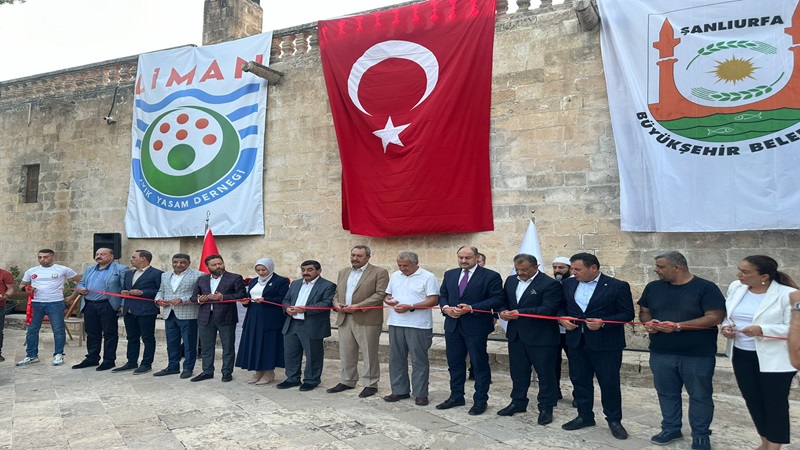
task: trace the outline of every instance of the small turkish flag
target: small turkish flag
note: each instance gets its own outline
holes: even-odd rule
[[[209,274],[210,272],[207,267],[205,261],[205,257],[212,255],[219,254],[215,241],[213,234],[210,228],[206,232],[203,243],[203,247],[200,260],[199,271]]]
[[[342,162],[342,224],[350,233],[369,236],[388,236],[488,231],[493,229],[489,156],[491,80],[495,11],[495,0],[434,0],[365,15],[318,22],[319,38],[324,74]]]

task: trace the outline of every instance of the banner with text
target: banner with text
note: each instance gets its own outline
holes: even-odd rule
[[[693,232],[800,228],[800,191],[795,180],[800,162],[800,45],[800,11],[797,0],[782,1],[740,0],[713,2],[697,0],[678,0],[670,2],[659,0],[600,0],[599,5],[602,19],[601,46],[620,173],[621,199],[621,226],[624,231]]]
[[[249,60],[268,66],[272,32],[207,47],[185,47],[140,55],[134,97],[132,133],[132,168],[125,224],[127,236],[131,238],[152,238],[203,235],[206,217],[217,235],[251,235],[264,233],[262,197],[263,154],[267,88],[267,81],[244,71],[241,66]]]

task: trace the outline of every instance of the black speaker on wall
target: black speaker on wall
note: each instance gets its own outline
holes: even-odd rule
[[[114,258],[119,260],[122,256],[121,241],[122,238],[121,233],[95,233],[93,237],[93,248],[92,259],[99,248],[110,248],[114,253]]]

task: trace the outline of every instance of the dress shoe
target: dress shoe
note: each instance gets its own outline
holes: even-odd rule
[[[562,429],[569,431],[571,431],[593,426],[596,424],[594,419],[586,419],[580,416],[579,416],[574,419],[562,425]]]
[[[223,374],[221,380],[223,382],[228,382],[232,381],[232,374]]]
[[[375,395],[378,391],[378,389],[374,387],[366,387],[359,393],[358,397],[361,398],[366,398]]]
[[[426,406],[429,404],[429,400],[428,397],[416,397],[415,400],[415,405],[420,406]]]
[[[516,404],[512,402],[512,403],[497,412],[497,415],[504,416],[512,416],[516,413],[521,413],[526,411],[526,408]]]
[[[83,361],[79,363],[72,366],[72,369],[80,369],[90,367],[99,366],[99,362],[92,362],[87,360],[83,360]]]
[[[299,391],[310,391],[316,388],[318,386],[308,383],[302,383],[299,388]]]
[[[557,400],[559,400],[563,399],[563,396],[561,391],[559,391],[557,395]]]
[[[159,377],[169,375],[179,374],[181,372],[177,369],[164,369],[157,372],[153,373],[153,376]]]
[[[149,365],[141,365],[133,371],[134,376],[135,375],[139,375],[151,371],[151,366]]]
[[[345,384],[340,383],[335,386],[326,390],[327,393],[338,393],[347,390],[354,389],[354,387],[345,385]]]
[[[138,364],[134,363],[126,363],[126,364],[120,367],[113,369],[112,372],[119,372],[136,369],[138,368]]]
[[[538,416],[537,423],[540,425],[546,425],[552,423],[553,419],[552,411],[541,411]]]
[[[435,406],[435,408],[440,410],[444,410],[459,406],[464,406],[465,402],[464,398],[458,399],[453,399],[451,398]]]
[[[209,379],[213,379],[214,377],[213,373],[211,373],[201,372],[200,374],[190,379],[192,380],[189,381],[196,382],[197,382]]]
[[[265,371],[263,376],[258,380],[255,383],[255,385],[265,385],[271,383],[274,379],[275,376],[274,371]]]
[[[287,380],[282,382],[277,385],[276,386],[277,389],[287,389],[299,386],[302,384],[299,382],[292,382]]]
[[[264,371],[255,371],[253,375],[249,381],[248,380],[248,384],[255,384],[263,377]]]
[[[397,402],[397,401],[410,398],[410,394],[395,395],[397,394],[392,394],[383,397],[383,400],[387,402]]]
[[[115,368],[115,363],[113,362],[103,362],[94,370],[99,371],[104,371]]]
[[[480,415],[484,413],[486,411],[487,407],[487,403],[486,402],[482,402],[480,403],[476,403],[469,409],[468,414],[471,415]]]
[[[610,430],[612,434],[615,438],[620,440],[624,440],[628,438],[628,433],[622,425],[620,421],[609,421],[608,424]]]
[[[180,377],[182,379],[190,378],[192,376],[193,372],[194,371],[189,370],[185,370],[181,372]]]
[[[571,405],[573,408],[577,408],[578,407],[578,403],[576,399],[573,399]]]

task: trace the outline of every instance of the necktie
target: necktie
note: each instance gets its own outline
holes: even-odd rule
[[[465,269],[464,272],[463,276],[459,284],[459,295],[462,296],[467,286],[467,285],[469,278],[469,270]]]

